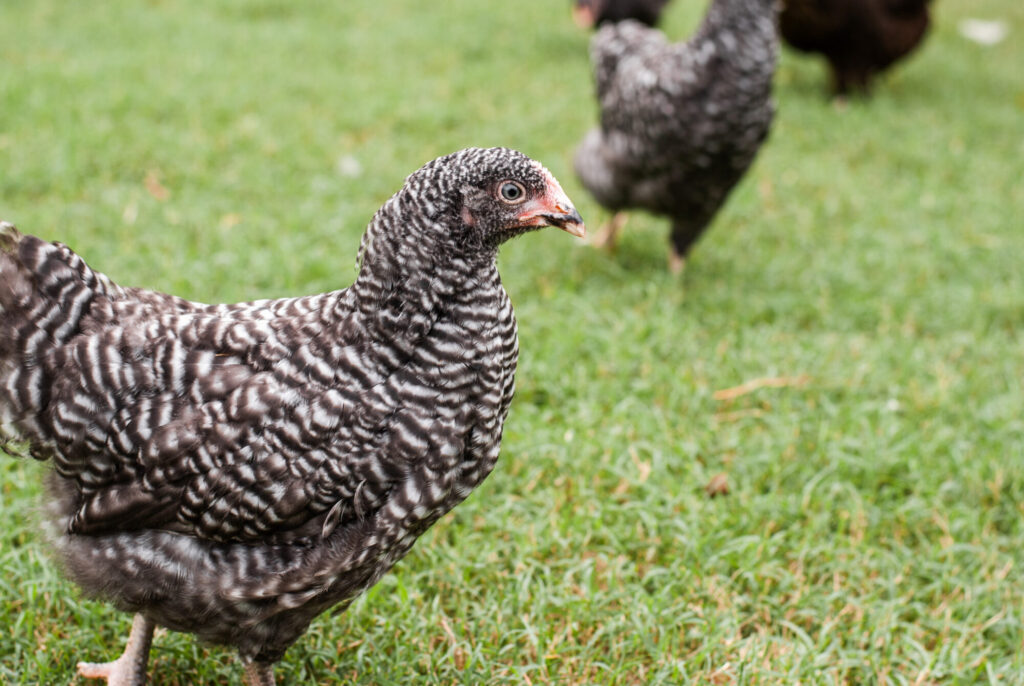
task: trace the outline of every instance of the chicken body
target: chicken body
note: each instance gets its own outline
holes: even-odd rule
[[[269,668],[325,608],[348,604],[383,575],[430,525],[466,497],[493,469],[513,389],[518,347],[514,314],[495,267],[496,247],[510,236],[550,224],[582,236],[582,222],[553,177],[543,167],[515,151],[470,149],[430,162],[378,211],[362,240],[360,273],[352,287],[322,295],[230,305],[201,305],[168,295],[114,285],[65,246],[22,235],[7,223],[0,234],[0,415],[6,436],[28,443],[32,456],[54,463],[51,481],[58,541],[70,577],[87,592],[163,626],[236,648],[253,669],[251,683],[268,683]],[[501,195],[511,183],[519,194],[512,203]]]
[[[793,47],[805,52],[822,54],[829,63],[832,72],[834,92],[841,95],[854,91],[866,92],[875,76],[914,50],[924,38],[930,23],[929,0],[784,0],[780,21],[781,36]]]
[[[591,54],[600,109],[600,126],[589,132],[576,152],[575,167],[582,183],[605,208],[618,211],[636,207],[672,218],[671,242],[675,258],[683,258],[751,164],[768,133],[774,112],[771,89],[778,49],[773,0],[714,0],[698,32],[686,43],[670,43],[661,32],[631,20],[603,26],[591,40]]]

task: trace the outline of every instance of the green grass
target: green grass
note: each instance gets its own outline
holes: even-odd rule
[[[759,160],[697,248],[681,280],[665,273],[666,221],[635,213],[615,257],[579,245],[557,230],[531,235],[505,247],[500,264],[521,325],[519,385],[497,470],[470,498],[423,537],[410,556],[344,615],[321,617],[278,667],[280,683],[473,684],[1024,684],[1024,166],[1024,10],[1018,0],[941,0],[934,32],[922,51],[879,83],[875,98],[837,108],[824,95],[825,71],[817,60],[785,53],[777,77],[778,119]],[[33,233],[67,242],[114,279],[208,301],[230,301],[334,289],[352,281],[357,240],[375,208],[427,159],[469,145],[510,145],[546,162],[594,229],[607,217],[572,177],[570,152],[595,117],[584,36],[569,21],[568,0],[290,3],[279,0],[104,2],[5,0],[0,10],[0,216]],[[82,596],[58,574],[41,530],[40,463],[0,460],[0,681],[6,684],[68,684],[76,661],[119,654],[131,619]],[[153,684],[240,683],[234,654],[161,631],[150,662]],[[956,23],[967,15],[1008,20],[1011,36],[997,47],[981,48],[958,36]],[[689,34],[706,3],[675,0],[665,25],[672,36]],[[761,377],[789,380],[729,398],[718,392]],[[718,473],[728,479],[729,495],[710,499],[703,488]]]

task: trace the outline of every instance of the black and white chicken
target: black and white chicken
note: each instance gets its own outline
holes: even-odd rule
[[[769,131],[775,110],[771,94],[778,49],[774,0],[713,0],[701,26],[688,42],[671,44],[660,31],[631,20],[603,25],[591,40],[591,54],[600,109],[600,125],[588,133],[575,154],[575,169],[581,181],[599,203],[616,214],[593,242],[612,246],[624,220],[623,209],[640,208],[672,219],[670,268],[678,273],[688,252],[753,161]]]
[[[228,305],[203,305],[152,291],[117,286],[65,246],[18,233],[11,224],[0,223],[0,416],[9,451],[19,447],[54,466],[50,486],[59,548],[69,576],[87,592],[136,615],[126,652],[112,663],[78,665],[80,674],[118,684],[143,684],[154,625],[195,634],[204,640],[238,648],[249,685],[273,684],[272,666],[324,609],[347,606],[409,551],[417,537],[479,485],[494,467],[512,394],[518,347],[513,310],[495,267],[497,247],[513,236],[549,225],[583,237],[584,223],[552,175],[540,164],[513,150],[466,149],[425,164],[377,211],[361,242],[359,275],[349,288],[320,295]]]

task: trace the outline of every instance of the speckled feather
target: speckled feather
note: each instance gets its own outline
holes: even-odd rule
[[[669,216],[673,221],[672,241],[678,254],[684,256],[751,164],[768,133],[774,112],[771,88],[778,50],[773,0],[714,0],[698,32],[686,43],[669,43],[661,32],[630,20],[603,26],[591,40],[591,54],[601,115],[600,126],[589,132],[576,153],[575,165],[582,184],[610,211],[638,208]]]
[[[405,554],[423,531],[470,493],[493,470],[513,389],[518,347],[514,314],[494,264],[498,244],[528,228],[499,225],[482,189],[502,178],[519,179],[530,195],[543,194],[553,180],[545,169],[514,150],[468,149],[426,164],[377,212],[361,242],[359,278],[347,289],[321,295],[229,305],[203,305],[160,293],[117,286],[63,245],[20,234],[7,223],[0,234],[0,415],[7,438],[28,442],[32,456],[52,460],[58,541],[70,576],[86,590],[173,629],[192,632],[207,640],[236,646],[246,659],[275,662],[321,610],[350,602]]]

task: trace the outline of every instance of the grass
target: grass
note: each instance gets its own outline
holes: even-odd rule
[[[409,557],[344,615],[321,617],[277,668],[280,683],[839,684],[1024,684],[1024,269],[1023,9],[1017,0],[936,2],[937,25],[922,51],[879,83],[875,98],[836,108],[823,94],[824,68],[815,60],[785,52],[777,78],[779,112],[771,139],[678,280],[665,273],[666,222],[634,214],[616,257],[594,251],[555,231],[528,236],[504,249],[500,264],[521,325],[519,384],[497,470],[470,498],[423,537]],[[546,162],[594,229],[606,217],[572,177],[571,150],[595,117],[584,36],[569,22],[567,2],[482,3],[471,0],[314,3],[244,0],[79,3],[7,0],[0,11],[0,214],[26,231],[67,242],[114,279],[208,301],[230,301],[329,290],[351,282],[358,239],[373,211],[426,159],[469,145],[508,145]],[[0,460],[0,681],[7,684],[67,684],[77,659],[113,658],[120,651],[131,619],[82,596],[59,576],[40,531],[40,463]],[[161,631],[150,664],[153,684],[240,683],[234,654]],[[986,49],[959,37],[956,22],[969,15],[1007,20],[1010,39]],[[665,23],[670,36],[683,37],[694,27],[706,3],[675,1]],[[729,495],[710,499],[704,487],[721,474]],[[742,385],[764,377],[782,381],[757,388]]]

